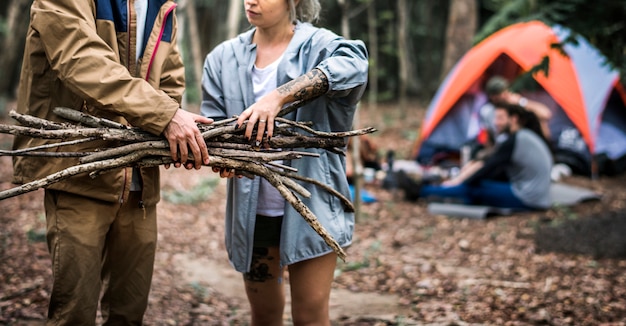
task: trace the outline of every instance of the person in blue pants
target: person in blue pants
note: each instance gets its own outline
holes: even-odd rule
[[[474,161],[472,167],[466,169],[455,178],[445,181],[439,185],[419,184],[407,185],[413,181],[408,178],[399,177],[400,186],[404,189],[407,199],[429,198],[448,199],[465,204],[485,205],[523,210],[548,209],[551,203],[549,192],[551,179],[550,174],[553,162],[551,153],[547,143],[540,132],[538,120],[534,113],[523,109],[520,105],[500,104],[495,108],[494,123],[499,132],[505,132],[509,134],[507,140],[497,146],[493,154],[483,161]],[[507,181],[493,180],[492,175],[506,175]]]

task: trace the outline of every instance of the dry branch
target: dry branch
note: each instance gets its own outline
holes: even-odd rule
[[[68,120],[77,122],[84,125],[97,128],[98,127],[106,127],[120,129],[130,129],[130,127],[110,120],[93,116],[82,112],[67,108],[61,107],[53,108],[53,112],[57,115]]]
[[[71,122],[61,123],[11,112],[10,116],[23,125],[0,125],[0,133],[48,139],[59,139],[59,142],[18,150],[0,150],[0,156],[28,156],[79,157],[78,164],[31,182],[0,192],[0,200],[23,194],[84,173],[94,178],[107,171],[127,167],[149,167],[175,163],[170,156],[169,143],[161,137],[152,135],[140,129],[65,108],[55,108],[54,113]],[[275,162],[295,160],[304,157],[320,157],[315,153],[293,150],[299,148],[319,148],[343,155],[346,138],[374,132],[373,128],[342,132],[325,132],[314,130],[311,123],[297,122],[280,117],[276,119],[274,137],[269,140],[265,138],[259,147],[243,136],[245,124],[237,128],[234,124],[237,116],[207,125],[198,125],[209,150],[210,158],[209,166],[226,169],[234,169],[240,174],[250,177],[260,176],[269,181],[289,203],[341,258],[345,260],[345,252],[319,222],[311,210],[297,196],[308,197],[312,195],[298,181],[312,184],[339,198],[347,212],[353,212],[354,208],[350,200],[337,191],[317,180],[298,175],[297,169]],[[98,140],[112,140],[117,147],[100,148],[92,152],[65,152],[57,151],[59,147],[91,142]],[[280,111],[282,116],[298,108],[303,102],[297,102]]]

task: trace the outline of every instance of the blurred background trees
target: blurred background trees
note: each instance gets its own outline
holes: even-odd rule
[[[563,25],[585,37],[607,57],[607,62],[626,74],[626,0],[605,0],[600,2],[585,0],[335,0],[321,0],[323,9],[319,25],[342,34],[342,24],[348,24],[351,38],[363,39],[370,52],[371,68],[368,100],[372,102],[395,101],[402,103],[406,98],[428,101],[445,75],[462,55],[474,44],[499,29],[516,22],[535,19]],[[200,99],[199,83],[204,56],[218,43],[249,28],[244,15],[242,0],[179,0],[178,16],[181,24],[181,46],[187,67],[188,81],[187,101],[197,103]],[[19,79],[19,72],[28,20],[29,7],[32,0],[5,0],[0,3],[0,43],[2,47],[0,54],[0,98],[13,99]],[[0,112],[5,108],[0,105]]]

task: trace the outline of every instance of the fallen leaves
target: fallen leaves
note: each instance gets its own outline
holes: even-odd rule
[[[566,180],[576,185],[591,188],[604,194],[602,201],[585,203],[568,210],[557,209],[536,213],[527,213],[481,221],[428,215],[425,205],[400,201],[390,192],[371,186],[367,187],[380,201],[364,206],[363,219],[356,224],[353,245],[347,249],[348,261],[337,266],[341,270],[332,286],[360,293],[390,293],[399,295],[398,307],[386,316],[371,317],[366,310],[333,320],[335,325],[409,325],[430,324],[457,325],[478,324],[501,325],[624,325],[626,321],[626,256],[597,256],[593,253],[618,252],[624,241],[608,235],[620,230],[626,217],[626,175],[597,181],[576,177]],[[220,183],[206,200],[189,205],[164,201],[159,206],[159,232],[158,253],[149,306],[145,321],[145,325],[240,325],[249,322],[247,303],[222,295],[220,288],[184,282],[174,265],[176,254],[183,253],[225,263],[223,239],[224,184]],[[41,194],[35,193],[3,201],[0,212],[0,297],[12,296],[0,302],[0,324],[24,320],[41,320],[45,315],[51,276],[45,243],[29,242],[26,229],[37,229],[43,226]],[[200,179],[213,173],[205,170],[194,172],[169,169],[162,174],[163,191],[191,188]],[[1,160],[0,165],[0,184],[3,190],[10,187],[10,160]],[[406,147],[406,142],[392,138],[395,134],[383,132],[385,143]],[[586,252],[576,249],[583,247],[595,250]],[[207,269],[216,267],[207,263]]]

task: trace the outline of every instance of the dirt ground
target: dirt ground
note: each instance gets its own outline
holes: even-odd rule
[[[544,212],[526,213],[480,220],[453,218],[428,214],[425,203],[404,202],[400,193],[387,191],[372,183],[364,188],[377,197],[378,201],[364,206],[356,226],[353,245],[347,249],[348,260],[338,264],[331,301],[331,316],[334,325],[626,325],[626,175],[592,181],[584,177],[568,177],[564,182],[589,188],[603,195],[601,200],[570,207],[556,207]],[[158,205],[159,225],[159,243],[151,294],[145,325],[246,325],[250,318],[239,274],[228,265],[223,242],[224,182],[207,169],[192,171],[170,169],[162,173],[162,202]],[[0,325],[42,325],[46,312],[51,275],[49,258],[45,243],[45,222],[41,190],[0,202]],[[401,118],[393,106],[383,106],[373,110],[364,106],[359,120],[361,126],[374,126],[380,131],[371,136],[382,152],[393,148],[399,158],[407,157],[423,112],[412,107],[407,117]],[[0,190],[10,188],[11,167],[9,158],[0,156]],[[10,149],[11,137],[0,134],[0,149]],[[287,309],[284,319],[290,325],[290,317]]]

